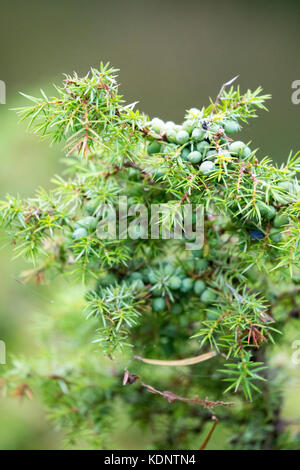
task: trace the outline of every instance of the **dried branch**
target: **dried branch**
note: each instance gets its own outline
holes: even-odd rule
[[[224,83],[223,84],[220,89],[216,99],[214,103],[213,109],[212,110],[210,116],[212,116],[220,100],[222,95],[225,88],[233,83],[239,76],[238,74],[237,76],[236,76],[230,80]]]
[[[138,375],[130,373],[127,369],[124,375],[123,381],[123,385],[132,384],[140,380],[141,382],[141,386],[145,388],[148,392],[159,395],[167,399],[169,403],[173,403],[176,400],[189,403],[197,404],[205,408],[214,408],[217,406],[233,406],[235,402],[212,401],[207,398],[203,399],[199,399],[197,396],[193,398],[187,398],[177,395],[172,392],[168,391],[160,391],[156,389],[150,385],[143,383]]]
[[[207,353],[190,358],[185,358],[187,359],[168,361],[170,360],[159,360],[143,358],[139,356],[134,356],[134,358],[148,364],[154,365],[165,366],[180,366],[191,365],[199,363],[207,360],[217,355],[217,351],[209,351],[211,352]]]

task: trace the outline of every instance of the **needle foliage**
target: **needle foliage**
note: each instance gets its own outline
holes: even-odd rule
[[[66,433],[68,445],[87,445],[94,448],[116,445],[111,443],[119,404],[133,426],[139,426],[149,438],[149,448],[198,448],[200,435],[215,406],[218,417],[230,431],[230,440],[220,445],[241,448],[289,448],[290,438],[285,431],[279,432],[281,398],[274,386],[276,380],[267,367],[266,349],[280,340],[282,329],[297,307],[300,276],[299,218],[300,196],[297,174],[300,170],[300,154],[290,154],[285,163],[278,166],[268,157],[261,157],[258,150],[236,138],[240,129],[262,109],[270,96],[262,94],[262,88],[244,92],[230,83],[223,86],[216,100],[205,107],[188,109],[182,124],[152,119],[136,110],[135,103],[128,105],[119,93],[116,69],[101,63],[99,70],[93,69],[84,77],[66,76],[62,86],[56,88],[56,97],[47,97],[43,91],[40,98],[24,95],[32,103],[17,110],[21,119],[26,120],[31,131],[54,143],[64,141],[66,151],[65,174],[53,177],[53,190],[39,189],[33,197],[26,200],[10,195],[0,203],[0,220],[11,236],[16,256],[23,256],[32,262],[32,269],[26,272],[26,281],[48,282],[62,275],[71,283],[58,312],[44,312],[51,318],[39,331],[42,341],[40,358],[16,360],[5,381],[6,387],[24,395],[29,389],[41,394],[51,417]],[[176,217],[186,203],[204,206],[204,245],[199,249],[187,250],[188,233],[182,239],[154,237],[140,229],[133,214],[129,212],[130,236],[99,238],[96,225],[104,218],[103,205],[119,210],[120,197],[127,196],[128,206],[143,204],[150,215],[152,204],[167,204],[172,217],[160,217],[160,232],[174,230]],[[166,389],[181,397],[208,397],[212,404],[202,406],[176,399],[174,403],[167,404],[166,396],[153,396],[135,379],[123,388],[122,375],[127,367],[145,381],[160,390]],[[134,355],[160,360],[183,359],[212,350],[217,354],[199,365],[171,367],[148,365],[134,359]],[[71,284],[79,285],[83,282],[86,289],[80,301]]]

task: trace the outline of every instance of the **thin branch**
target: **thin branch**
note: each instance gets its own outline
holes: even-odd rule
[[[222,95],[225,88],[233,83],[239,76],[238,74],[237,76],[236,76],[227,82],[224,83],[221,87],[214,104],[213,108],[211,112],[210,117],[212,116],[220,100]]]
[[[123,381],[123,385],[135,383],[137,381],[141,381],[141,386],[145,388],[148,392],[159,395],[167,399],[169,403],[173,403],[176,400],[189,403],[197,404],[205,408],[214,408],[217,406],[233,406],[235,402],[212,401],[207,398],[203,399],[199,399],[197,396],[194,398],[187,398],[177,395],[172,392],[168,391],[160,391],[156,389],[150,385],[143,383],[138,375],[130,373],[127,369],[124,375]]]
[[[191,365],[199,363],[207,360],[217,355],[217,351],[209,351],[211,352],[207,353],[193,357],[180,360],[161,360],[149,359],[138,356],[134,356],[134,358],[148,364],[162,366],[180,366]]]
[[[206,447],[216,427],[218,423],[218,419],[214,416],[212,416],[212,419],[214,422],[211,429],[208,434],[206,438],[202,444],[199,450],[204,450]]]

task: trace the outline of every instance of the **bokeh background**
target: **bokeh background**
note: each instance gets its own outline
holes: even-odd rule
[[[60,83],[63,73],[86,73],[91,65],[97,67],[100,60],[109,61],[121,70],[120,77],[121,89],[128,101],[139,101],[139,108],[152,117],[181,121],[186,109],[192,106],[201,106],[216,96],[222,83],[239,74],[239,83],[242,89],[260,86],[273,97],[269,105],[269,112],[264,112],[243,131],[242,140],[252,140],[252,148],[260,147],[259,156],[269,155],[278,162],[284,161],[290,150],[300,150],[300,105],[292,105],[291,98],[293,81],[300,78],[300,35],[299,30],[300,2],[290,0],[245,1],[149,0],[85,0],[51,0],[1,0],[0,35],[0,79],[7,83],[7,104],[0,106],[0,198],[9,193],[30,196],[38,186],[51,187],[50,179],[60,168],[64,153],[61,147],[49,148],[47,144],[26,133],[26,127],[17,123],[16,115],[10,109],[26,102],[18,93],[37,94],[40,88],[51,91],[51,83]],[[21,260],[12,261],[12,250],[1,232],[0,271],[0,339],[6,340],[8,355],[36,354],[32,324],[35,313],[46,308],[61,283],[43,289],[18,283],[18,272],[26,267]],[[62,436],[49,425],[37,400],[21,403],[15,400],[0,398],[0,449],[56,448],[61,446]],[[284,419],[300,417],[299,388],[285,391]],[[276,361],[285,361],[286,355],[281,351],[277,351]],[[290,373],[298,378],[299,370],[290,364]],[[290,341],[297,339],[297,331],[289,331]],[[218,447],[218,442],[212,441],[211,446]]]

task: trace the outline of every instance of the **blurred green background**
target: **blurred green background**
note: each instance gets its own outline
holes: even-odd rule
[[[62,148],[49,148],[47,143],[27,134],[25,126],[17,123],[16,115],[9,109],[26,102],[17,92],[36,94],[41,86],[48,92],[53,82],[60,83],[63,73],[86,73],[90,66],[97,66],[100,60],[109,61],[121,70],[120,79],[122,91],[128,101],[139,101],[139,108],[152,117],[158,115],[164,119],[181,121],[186,108],[207,103],[209,97],[215,98],[222,83],[239,74],[239,83],[242,89],[261,86],[274,97],[269,104],[269,113],[264,112],[243,131],[243,139],[248,141],[254,136],[252,147],[261,149],[259,155],[268,155],[280,162],[286,158],[290,150],[300,150],[300,107],[291,103],[291,82],[300,78],[299,39],[300,4],[296,1],[243,1],[150,0],[113,0],[106,2],[99,0],[53,0],[49,2],[38,0],[1,0],[0,37],[0,79],[7,83],[7,104],[0,106],[0,198],[7,192],[29,197],[37,186],[49,187],[51,176],[61,168]],[[27,267],[22,261],[11,261],[12,251],[1,233],[5,246],[0,253],[1,273],[0,294],[0,339],[6,340],[8,355],[35,354],[32,327],[32,318],[36,312],[45,309],[59,285],[41,289],[30,285],[23,286],[17,280],[19,271]],[[41,407],[36,401],[21,404],[15,400],[0,399],[0,449],[56,448],[61,446],[61,437],[47,423]],[[297,397],[298,387],[286,391],[285,418],[300,416],[300,408]],[[297,366],[292,366],[289,359],[290,350],[281,350],[273,360],[288,363],[294,378],[298,380]],[[290,334],[292,339],[298,339],[294,329]]]

